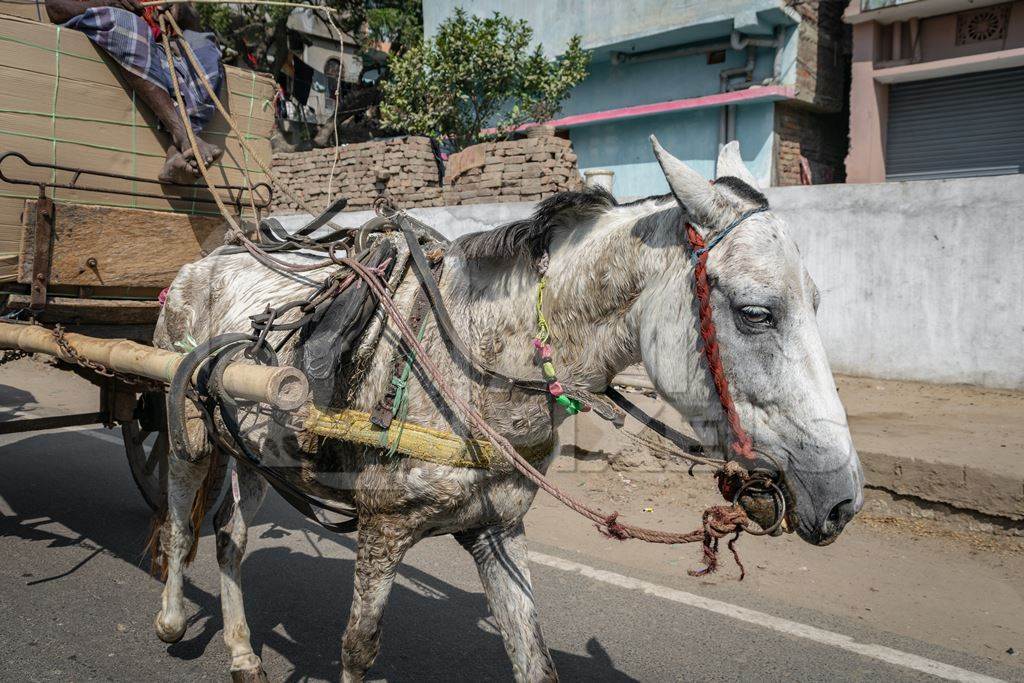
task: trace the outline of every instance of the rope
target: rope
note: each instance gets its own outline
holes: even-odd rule
[[[243,1],[235,0],[152,0],[140,3],[141,7],[160,6],[174,4],[227,4],[260,5],[305,8],[320,10],[334,14],[340,12],[335,9],[327,7],[305,3],[289,2],[282,0],[247,0]]]
[[[445,379],[445,375],[426,351],[398,308],[378,273],[352,258],[341,258],[335,254],[337,243],[330,245],[328,260],[299,266],[285,263],[270,256],[247,238],[215,192],[214,198],[233,234],[259,262],[293,272],[317,269],[332,264],[344,265],[366,283],[397,327],[402,338],[420,366],[432,380],[438,391],[476,433],[483,435],[523,476],[567,507],[588,519],[607,537],[621,540],[636,539],[652,543],[673,544],[702,542],[705,568],[690,574],[701,575],[716,570],[718,541],[733,533],[728,546],[741,570],[741,580],[745,572],[733,545],[749,522],[745,513],[737,504],[713,506],[704,511],[701,528],[688,533],[669,532],[641,527],[619,521],[617,512],[606,514],[570,496],[551,483],[472,407]],[[184,103],[176,76],[172,69],[171,80],[180,115],[187,121]],[[745,475],[735,463],[730,463],[719,473],[721,477]],[[204,179],[209,186],[213,185],[202,156],[196,153],[196,161]],[[199,148],[190,125],[184,127],[194,150]],[[162,39],[170,57],[169,37],[164,29]],[[165,18],[174,19],[163,12],[159,18],[162,30],[166,25]],[[222,111],[231,126],[235,127],[228,114]]]
[[[411,375],[416,356],[414,352],[408,351],[401,378],[392,377],[392,381],[397,387],[392,414],[393,418],[399,420],[399,428],[398,433],[390,445],[386,443],[387,431],[383,432],[382,437],[385,441],[384,445],[388,446],[386,457],[391,458],[397,453],[406,424],[409,410],[408,381]],[[428,320],[425,318],[421,324],[417,339],[422,340],[426,330]]]
[[[707,270],[707,262],[710,246],[706,246],[703,239],[691,223],[686,223],[685,228],[692,252],[696,257],[694,272],[696,296],[698,301],[699,321],[703,352],[722,408],[732,437],[731,450],[736,454],[751,461],[758,459],[753,450],[752,439],[742,426],[739,415],[732,398],[721,360],[716,329],[713,319]]]
[[[289,272],[302,272],[314,270],[332,265],[335,261],[331,258],[303,265],[289,264],[274,258],[261,249],[247,237],[214,188],[215,183],[209,174],[209,170],[201,154],[196,152],[194,156],[200,172],[210,191],[215,204],[228,225],[228,231],[258,262],[271,268]],[[177,25],[172,16],[165,12],[159,15],[161,37],[169,62],[172,88],[190,145],[195,150],[199,149],[195,135],[188,119],[188,115],[172,60],[169,35],[166,29],[166,20],[170,20],[178,31]],[[190,61],[199,74],[204,86],[230,127],[237,133],[237,126],[223,107],[208,81],[202,74],[186,41],[181,42]],[[274,181],[273,177],[268,171],[268,176]],[[257,162],[263,165],[257,157]]]
[[[57,163],[56,115],[60,79],[60,62],[61,55],[60,46],[61,32],[62,26],[56,26],[55,59],[55,71],[54,82],[51,105],[51,149],[52,163],[55,167]],[[56,183],[56,176],[57,170],[54,168],[51,172],[51,183]],[[57,188],[53,188],[52,197],[55,201],[57,198]]]
[[[255,97],[256,71],[251,72],[250,92],[252,96],[249,103],[249,110],[247,122],[246,138],[251,131]],[[253,183],[246,169],[245,178],[249,191],[248,195],[250,206],[254,219],[259,219],[259,214],[254,203],[253,188]],[[248,169],[249,159],[248,152],[243,147],[243,165]],[[236,139],[241,139],[239,134]]]
[[[132,191],[131,204],[134,209],[137,204],[137,198],[135,195],[137,188],[137,181],[133,178],[137,177],[137,159],[136,148],[137,142],[136,138],[137,128],[136,124],[138,115],[137,102],[136,98],[137,94],[134,88],[132,88],[132,106],[131,139],[132,173],[133,179],[131,182]]]
[[[234,120],[226,110],[202,71],[197,59],[187,41],[182,40],[178,43],[183,49],[184,53],[199,77],[201,83],[214,104],[238,139],[243,148],[252,156],[260,168],[277,188],[281,190],[304,211],[314,216],[320,213],[307,203],[287,186],[268,165],[263,162],[244,138],[242,134]],[[181,34],[180,28],[174,18],[167,13],[161,13],[161,22],[165,16],[170,22],[176,33]],[[178,88],[176,79],[172,74],[172,82],[177,92]],[[190,134],[190,142],[193,140]],[[196,143],[192,142],[194,148]],[[185,127],[190,130],[190,126]]]
[[[344,54],[344,45],[343,34],[336,24],[332,13],[328,12],[327,16],[331,26],[337,34],[339,46],[338,55],[338,74],[335,85],[335,102],[333,118],[334,151],[327,189],[327,202],[329,206],[333,201],[333,183],[340,154],[340,148],[337,129],[340,104],[340,85],[342,78]]]

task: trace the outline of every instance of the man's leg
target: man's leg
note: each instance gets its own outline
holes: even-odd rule
[[[121,70],[128,82],[138,95],[149,107],[170,133],[173,145],[168,149],[166,162],[159,176],[160,180],[190,185],[200,174],[199,168],[191,148],[185,125],[169,93],[155,84],[126,70]],[[199,152],[207,166],[217,161],[224,152],[221,148],[205,141],[196,135]]]

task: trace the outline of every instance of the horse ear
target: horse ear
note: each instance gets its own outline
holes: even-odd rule
[[[713,225],[714,219],[721,211],[722,198],[712,184],[700,174],[667,152],[652,134],[650,138],[656,158],[665,175],[673,195],[677,200],[700,224]]]
[[[759,190],[758,185],[752,174],[743,162],[738,141],[733,140],[723,146],[719,153],[716,170],[716,179],[725,176],[730,176],[738,178],[753,188]]]

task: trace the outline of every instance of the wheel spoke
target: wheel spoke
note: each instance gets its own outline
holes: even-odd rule
[[[145,476],[150,476],[154,471],[159,463],[166,458],[168,451],[169,441],[167,432],[160,432],[147,457],[144,469]]]
[[[133,440],[134,444],[141,447],[152,432],[144,431],[140,429],[133,435]]]

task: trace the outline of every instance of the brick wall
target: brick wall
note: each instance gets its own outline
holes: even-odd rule
[[[338,158],[332,190],[335,196],[341,195],[349,199],[346,210],[360,210],[370,208],[375,198],[385,193],[394,198],[400,206],[437,206],[443,202],[437,167],[428,137],[409,137],[346,145],[338,148]],[[283,182],[316,210],[326,209],[328,180],[334,159],[334,147],[305,152],[273,154],[273,167]],[[283,212],[296,211],[300,208],[281,192],[276,192],[273,210]]]
[[[776,149],[774,180],[776,185],[820,184],[845,181],[845,159],[848,149],[849,116],[847,95],[849,91],[851,38],[849,28],[841,19],[846,2],[826,0],[788,0],[788,5],[800,13],[802,19],[797,30],[796,101],[775,104],[774,126]],[[807,165],[802,174],[803,159]]]
[[[801,156],[807,161],[811,184],[845,182],[845,158],[848,146],[848,119],[846,113],[825,113],[797,103],[778,103],[775,107],[774,127],[776,138],[775,185],[794,185],[805,184],[801,174]]]
[[[349,198],[346,210],[355,211],[370,208],[375,198],[387,193],[399,207],[407,208],[495,202],[534,201],[563,190],[578,189],[581,185],[575,154],[568,140],[551,135],[477,145],[451,157],[443,189],[428,137],[410,137],[340,146],[332,193]],[[286,184],[317,211],[327,207],[327,184],[334,156],[333,148],[294,153],[273,154],[274,170]],[[273,211],[294,212],[300,208],[281,192],[276,192]]]
[[[838,0],[789,0],[788,4],[803,16],[798,29],[797,69],[796,82],[797,98],[823,111],[838,112],[844,107],[848,90],[851,44],[850,28],[841,20],[846,3]]]
[[[535,201],[560,191],[579,189],[582,184],[570,141],[552,135],[509,141],[482,143],[466,150],[460,154],[467,161],[452,159],[444,182],[444,200],[446,205],[523,201]]]

